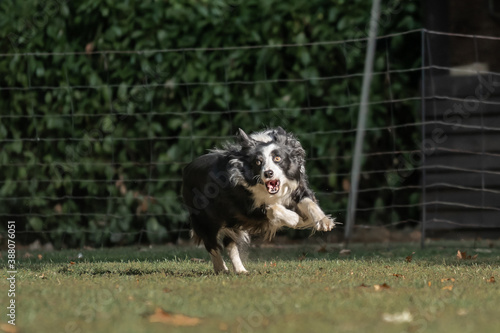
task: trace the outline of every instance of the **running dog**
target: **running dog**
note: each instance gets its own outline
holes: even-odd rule
[[[309,187],[305,170],[305,151],[298,140],[280,127],[248,135],[240,128],[236,143],[227,143],[220,149],[215,149],[195,159],[185,167],[183,174],[183,186],[182,193],[185,208],[189,211],[192,234],[198,243],[203,242],[211,257],[215,273],[229,272],[222,256],[223,247],[227,250],[235,272],[239,274],[247,272],[240,259],[239,248],[250,242],[250,235],[263,234],[266,239],[272,239],[278,230],[284,226],[298,229],[311,228],[321,231],[330,231],[335,225],[335,221],[321,210],[313,192]]]

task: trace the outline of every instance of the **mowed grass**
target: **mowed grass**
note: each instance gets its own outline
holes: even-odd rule
[[[341,255],[338,246],[330,245],[325,248],[315,245],[249,248],[246,263],[249,275],[214,275],[206,252],[202,248],[162,246],[43,252],[39,251],[20,251],[16,288],[16,332],[288,332],[500,332],[500,242],[466,242],[434,242],[421,251],[419,244],[352,245],[350,255]],[[153,322],[151,315],[158,309],[199,319],[195,326],[181,326],[192,322],[184,316],[173,322]],[[3,313],[7,303],[7,269],[2,269],[0,286]],[[474,260],[456,260],[457,249],[479,257]],[[1,329],[6,330],[6,315],[2,313]],[[3,251],[1,260],[6,268],[7,255]],[[412,261],[405,259],[413,253]],[[162,313],[160,320],[169,316]]]

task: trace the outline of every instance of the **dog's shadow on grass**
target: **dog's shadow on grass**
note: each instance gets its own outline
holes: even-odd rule
[[[193,277],[197,277],[215,275],[212,271],[206,270],[183,270],[175,271],[173,270],[160,268],[156,269],[124,268],[126,269],[98,269],[90,267],[87,269],[79,269],[74,271],[67,267],[64,267],[60,269],[59,268],[58,273],[63,274],[70,274],[97,276],[109,276],[113,275],[122,276],[138,276],[153,275],[158,274],[163,275],[167,277],[178,277],[182,278]]]

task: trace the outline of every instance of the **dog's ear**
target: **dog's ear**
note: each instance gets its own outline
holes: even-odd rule
[[[305,163],[306,153],[305,151],[300,144],[301,143],[295,142],[299,144],[292,148],[291,153],[291,158],[295,160],[297,164],[303,167]]]
[[[280,126],[278,126],[275,130],[278,135],[286,135],[286,131]]]
[[[255,146],[256,144],[255,140],[251,139],[240,127],[237,135],[241,145],[246,148]]]
[[[271,133],[270,132],[272,139],[273,137],[273,141],[283,144],[286,144],[287,138],[287,134],[285,130],[281,127],[276,127],[278,128],[273,129]]]
[[[287,135],[286,144],[287,146],[291,148],[290,156],[297,164],[301,166],[301,173],[305,173],[305,169],[304,167],[305,163],[306,153],[299,140],[298,140],[291,135]]]

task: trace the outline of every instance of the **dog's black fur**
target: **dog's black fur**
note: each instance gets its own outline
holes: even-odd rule
[[[190,220],[193,236],[204,243],[206,249],[211,254],[215,272],[228,271],[220,255],[223,246],[227,248],[236,272],[241,273],[246,272],[239,259],[238,246],[249,241],[249,234],[263,233],[270,239],[279,228],[285,225],[297,228],[304,228],[314,226],[319,230],[330,230],[334,224],[333,220],[325,216],[317,206],[314,194],[309,187],[305,171],[305,152],[300,143],[292,134],[286,132],[280,127],[247,136],[245,132],[240,130],[237,143],[227,144],[221,149],[216,149],[195,159],[184,169],[182,194],[186,208],[190,214]],[[265,165],[268,170],[263,170]]]

